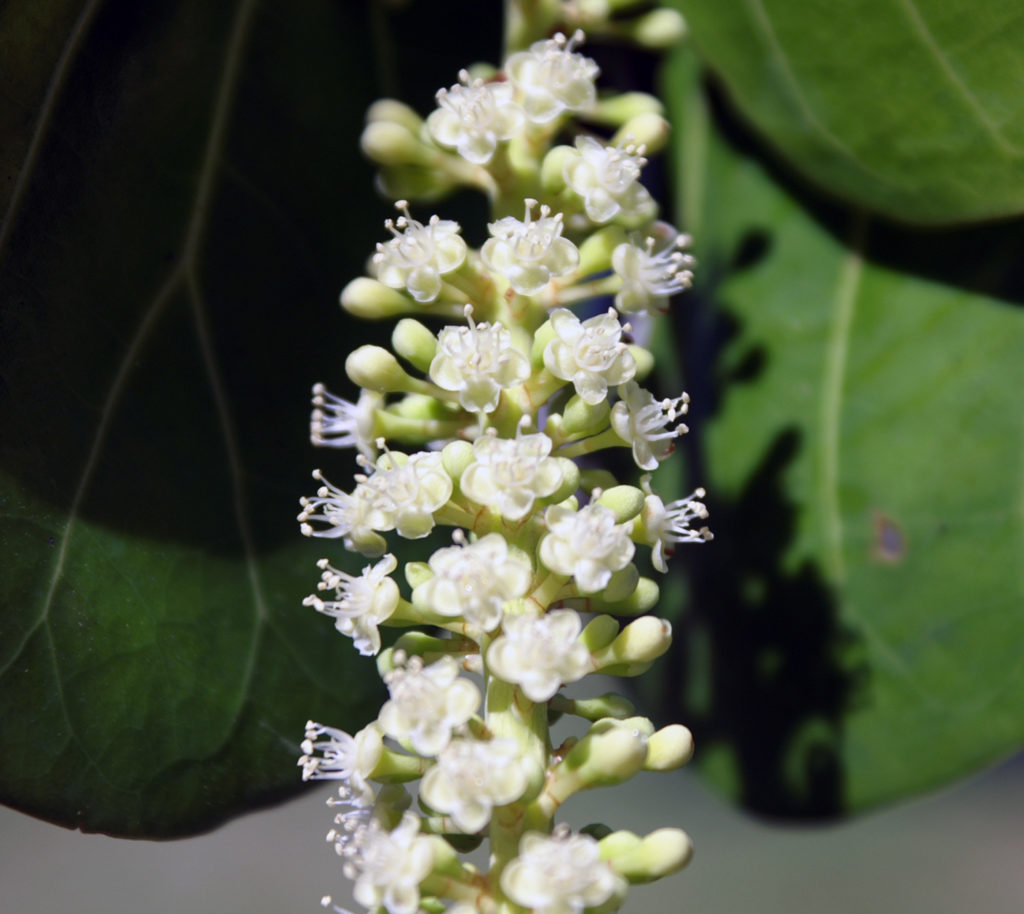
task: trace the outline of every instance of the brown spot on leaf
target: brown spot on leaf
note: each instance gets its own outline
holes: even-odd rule
[[[874,534],[873,539],[872,556],[875,560],[888,564],[896,564],[903,560],[907,552],[907,538],[902,528],[891,518],[881,512],[875,511],[873,515]]]

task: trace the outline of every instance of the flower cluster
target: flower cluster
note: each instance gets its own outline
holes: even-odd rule
[[[657,205],[641,181],[643,167],[668,131],[655,100],[632,93],[615,106],[597,97],[598,66],[581,52],[582,33],[523,41],[498,70],[464,69],[425,120],[398,102],[379,102],[371,109],[362,147],[381,166],[381,186],[401,198],[371,261],[371,274],[352,281],[340,296],[343,307],[362,318],[398,318],[389,348],[361,345],[345,359],[346,374],[360,391],[354,403],[315,386],[310,436],[315,445],[357,450],[352,486],[333,484],[317,469],[317,491],[301,500],[300,530],[376,560],[344,571],[337,556],[320,560],[320,583],[304,605],[331,618],[360,654],[374,656],[389,695],[376,720],[355,734],[310,721],[299,761],[304,779],[340,781],[331,840],[359,905],[378,913],[526,911],[549,914],[618,910],[630,883],[656,879],[686,865],[691,849],[685,833],[668,827],[645,837],[608,829],[575,834],[556,818],[563,803],[580,790],[620,783],[642,769],[667,771],[688,761],[693,741],[680,724],[658,730],[619,696],[574,700],[562,688],[598,671],[637,676],[670,647],[671,625],[654,615],[662,574],[675,545],[708,541],[702,490],[666,505],[646,475],[639,484],[612,484],[578,457],[625,447],[641,470],[654,471],[686,430],[687,395],[662,399],[642,386],[654,362],[618,312],[660,312],[690,284],[693,264],[685,237],[657,219]],[[481,248],[471,248],[454,220],[414,218],[409,200],[433,199],[463,183],[488,192],[495,215]],[[548,714],[575,714],[591,724],[583,738],[552,749]],[[447,527],[452,541],[399,570],[400,540],[420,540]],[[483,872],[454,851],[486,836],[492,841],[491,872]],[[589,118],[619,127],[610,143],[584,128]],[[554,142],[573,120],[574,146]],[[389,645],[381,631],[390,626],[405,632]],[[417,812],[405,785],[419,781]]]

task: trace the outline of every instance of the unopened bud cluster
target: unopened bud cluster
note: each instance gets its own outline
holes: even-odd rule
[[[663,143],[668,129],[656,100],[645,95],[597,96],[598,65],[581,51],[583,34],[539,40],[509,55],[499,71],[477,66],[437,93],[437,109],[424,119],[397,101],[379,101],[370,111],[362,147],[379,166],[381,188],[402,198],[370,262],[371,275],[353,280],[340,295],[343,308],[363,318],[397,318],[390,347],[360,346],[345,360],[346,373],[361,392],[353,403],[315,386],[310,436],[314,444],[356,450],[357,471],[350,485],[315,471],[318,489],[301,501],[300,529],[369,558],[361,572],[344,571],[324,557],[316,592],[304,601],[376,662],[389,694],[375,722],[354,734],[309,721],[300,760],[304,779],[339,779],[330,834],[359,905],[386,914],[616,911],[630,883],[650,881],[683,867],[692,852],[685,833],[669,827],[643,837],[597,825],[575,834],[557,820],[561,806],[578,791],[619,784],[642,770],[669,771],[687,762],[693,749],[689,731],[677,724],[658,730],[617,694],[571,699],[561,689],[595,672],[637,676],[670,647],[671,625],[655,615],[659,584],[642,569],[664,572],[675,545],[709,540],[702,490],[666,505],[646,474],[638,485],[620,484],[585,456],[620,447],[642,471],[652,471],[671,454],[689,404],[686,394],[662,399],[643,386],[654,362],[619,313],[659,312],[692,281],[686,237],[656,219],[658,206],[640,180],[647,156]],[[409,200],[433,200],[460,184],[486,191],[496,215],[479,250],[468,246],[457,223],[436,216],[415,219]],[[439,528],[450,530],[450,543],[400,567],[394,542],[424,538]],[[549,723],[564,714],[589,722],[586,734],[552,746]],[[460,855],[488,839],[490,866],[480,869]],[[381,626],[405,632],[382,651]],[[597,125],[617,131],[608,141]]]

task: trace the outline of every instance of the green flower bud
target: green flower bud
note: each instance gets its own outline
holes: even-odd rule
[[[659,879],[683,868],[693,856],[692,842],[683,830],[672,828],[658,829],[640,840],[631,834],[630,839],[619,839],[620,832],[615,832],[600,841],[601,857],[609,863],[615,871],[632,883],[646,883]]]
[[[458,481],[465,470],[474,459],[474,448],[470,442],[460,440],[449,442],[442,450],[442,465],[447,473],[453,480]]]
[[[645,770],[658,771],[669,771],[681,767],[693,757],[694,743],[691,732],[685,727],[679,724],[672,724],[655,732],[649,739],[648,756],[644,766]]]
[[[406,373],[392,353],[378,346],[364,345],[352,351],[346,359],[345,368],[347,375],[357,386],[383,393],[405,390],[416,381]]]
[[[660,114],[652,112],[645,112],[637,115],[629,119],[616,133],[611,141],[614,146],[624,143],[642,144],[645,148],[646,155],[660,151],[666,145],[670,132],[669,122]]]
[[[617,127],[640,115],[651,113],[660,115],[664,113],[664,105],[654,96],[641,92],[627,92],[599,99],[595,107],[588,112],[588,119],[605,125]]]
[[[410,561],[405,563],[404,568],[404,573],[406,580],[410,587],[414,589],[423,583],[433,578],[434,575],[427,562]]]
[[[397,123],[390,121],[374,121],[367,124],[362,133],[360,143],[364,154],[374,162],[386,166],[419,165],[425,166],[434,164],[438,156],[438,151],[424,144],[418,134]]]
[[[612,643],[602,650],[594,653],[594,660],[598,670],[623,664],[647,664],[668,651],[672,638],[672,626],[668,621],[654,616],[643,616],[625,627]]]
[[[637,43],[651,50],[662,50],[670,48],[682,41],[687,35],[688,29],[686,21],[677,10],[665,8],[659,8],[641,16],[626,25],[625,32]]]
[[[603,600],[613,603],[625,599],[634,591],[639,580],[639,573],[635,565],[631,564],[618,571],[614,572],[610,580],[601,595]]]
[[[382,166],[377,177],[378,189],[383,196],[393,199],[432,201],[444,196],[457,186],[458,182],[454,176],[437,168],[418,165],[400,165],[398,166]]]
[[[601,400],[597,405],[590,405],[584,402],[578,395],[574,395],[568,402],[562,414],[562,428],[564,432],[573,437],[580,437],[597,432],[608,426],[609,421],[610,407],[607,400]]]
[[[379,99],[370,106],[366,113],[366,123],[391,122],[399,125],[414,135],[418,135],[424,124],[423,120],[417,112],[409,106],[397,100],[391,99]]]
[[[606,615],[599,615],[590,621],[580,634],[579,641],[592,653],[602,650],[612,643],[619,632],[619,624],[613,617]]]
[[[545,321],[535,332],[530,354],[531,365],[535,368],[542,368],[544,364],[543,357],[543,353],[549,342],[556,338],[556,334],[549,321]]]
[[[578,269],[579,275],[586,276],[611,269],[611,259],[612,253],[617,246],[628,241],[628,236],[624,229],[615,225],[609,225],[599,229],[588,237],[579,246],[580,261]]]
[[[635,359],[637,368],[634,378],[638,382],[643,380],[650,374],[654,367],[655,362],[653,354],[648,350],[636,345],[629,345],[629,350]]]
[[[402,293],[386,286],[374,279],[360,277],[347,284],[340,295],[340,303],[347,312],[357,317],[371,320],[395,316],[413,310],[415,304]]]
[[[572,146],[554,146],[546,155],[541,166],[541,180],[543,188],[548,194],[557,195],[565,189],[564,169],[565,163],[575,157],[576,153]]]
[[[623,523],[639,515],[644,507],[645,494],[641,489],[626,485],[620,485],[603,491],[596,503],[611,509],[615,514],[618,523]]]
[[[562,484],[552,495],[542,501],[557,504],[563,501],[573,493],[577,491],[580,485],[580,469],[575,462],[567,458],[555,457],[563,471]]]
[[[423,324],[417,320],[410,318],[404,318],[397,323],[392,334],[392,345],[395,351],[419,370],[426,373],[437,351],[437,337]]]
[[[388,405],[388,411],[399,417],[418,420],[444,420],[452,418],[452,411],[448,404],[433,397],[421,394],[408,394],[400,400]]]
[[[610,718],[621,720],[633,716],[635,712],[635,707],[629,700],[622,696],[610,692],[593,698],[571,700],[557,695],[551,702],[551,708],[564,713],[569,713],[593,722],[605,718]]]
[[[552,772],[551,781],[546,793],[557,799],[559,804],[579,790],[619,784],[636,774],[642,767],[646,759],[648,738],[642,727],[634,726],[635,719],[624,721],[605,719],[594,724],[586,735],[573,747],[565,758]]]

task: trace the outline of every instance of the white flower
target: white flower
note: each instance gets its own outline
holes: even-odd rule
[[[521,838],[518,858],[510,862],[501,875],[501,889],[515,902],[535,914],[580,914],[586,909],[600,905],[624,888],[623,881],[606,862],[601,860],[597,841],[588,835],[570,835],[565,831],[558,830],[551,836],[529,831]]]
[[[654,217],[656,207],[649,193],[639,182],[639,176],[646,160],[643,156],[643,148],[630,145],[618,147],[606,146],[592,137],[580,136],[575,141],[576,153],[565,161],[563,176],[568,186],[583,198],[586,215],[593,223],[605,223],[620,215],[625,221],[642,222]]]
[[[614,309],[581,322],[570,310],[559,308],[551,312],[550,323],[557,336],[547,344],[543,354],[544,364],[550,373],[558,378],[572,382],[581,399],[589,405],[596,405],[606,398],[609,385],[623,384],[633,378],[637,369],[636,361],[621,337],[626,327],[621,326]]]
[[[368,519],[374,530],[385,531],[394,529],[404,538],[415,539],[427,536],[435,525],[433,514],[447,503],[452,493],[452,480],[444,470],[440,453],[432,452],[419,452],[407,457],[399,452],[389,452],[381,457],[373,467],[375,471],[363,484],[375,494]]]
[[[660,461],[668,457],[674,450],[674,439],[688,431],[687,425],[681,423],[672,428],[668,426],[688,411],[689,397],[684,392],[679,398],[657,401],[650,392],[642,388],[633,380],[617,388],[620,399],[611,409],[610,422],[616,434],[624,441],[631,444],[634,460],[641,469],[650,470],[656,469]]]
[[[582,630],[582,622],[578,614],[571,610],[553,610],[538,618],[523,614],[505,617],[502,634],[492,643],[487,654],[487,663],[492,672],[504,681],[520,685],[525,695],[533,702],[544,702],[553,697],[562,685],[582,679],[592,668],[591,657],[586,647],[577,640]]]
[[[575,269],[579,262],[579,251],[571,241],[561,236],[563,228],[562,214],[550,215],[550,207],[540,206],[540,218],[532,219],[532,208],[538,203],[534,199],[525,199],[525,221],[508,216],[488,225],[492,237],[481,248],[481,256],[488,268],[506,276],[515,292],[525,295],[534,295],[543,289],[552,278],[564,275]]]
[[[377,244],[377,251],[372,260],[378,280],[385,285],[397,289],[406,289],[417,302],[429,303],[437,298],[441,288],[441,276],[458,268],[465,260],[467,249],[465,241],[459,236],[460,227],[457,222],[439,219],[435,214],[426,226],[410,217],[407,201],[401,200],[394,205],[403,213],[396,221],[387,220],[384,225],[394,236],[389,242]]]
[[[339,779],[345,781],[342,798],[349,804],[360,807],[369,806],[374,801],[373,789],[366,783],[382,757],[383,745],[380,730],[374,722],[353,736],[344,731],[309,721],[306,725],[305,738],[301,745],[303,754],[298,763],[302,768],[302,780]]]
[[[513,98],[513,89],[510,84],[496,82],[486,83],[480,79],[470,82],[468,71],[462,70],[459,74],[460,83],[437,92],[436,97],[439,107],[427,117],[426,125],[439,145],[455,148],[462,157],[478,166],[490,162],[499,141],[509,140],[520,128],[524,121],[524,112]]]
[[[661,498],[654,493],[650,486],[650,476],[645,476],[640,483],[647,494],[644,507],[640,517],[646,541],[652,546],[652,562],[657,571],[667,572],[666,556],[670,556],[676,543],[700,543],[712,540],[714,535],[706,526],[696,530],[690,529],[690,522],[695,519],[707,519],[708,511],[705,505],[697,500],[705,496],[705,489],[697,488],[691,495],[665,505]]]
[[[553,441],[543,433],[520,435],[513,439],[498,438],[495,434],[487,434],[476,439],[473,444],[474,457],[459,479],[463,494],[473,501],[497,511],[503,518],[514,522],[523,518],[531,511],[535,499],[550,496],[562,485],[564,471],[558,459],[550,457]]]
[[[456,826],[468,834],[476,833],[488,823],[493,807],[508,804],[520,798],[527,787],[527,779],[518,745],[514,740],[498,739],[487,742],[472,740],[453,740],[440,754],[436,765],[428,770],[422,779],[421,796],[431,808],[450,815]]]
[[[376,819],[372,820],[356,841],[349,843],[345,849],[345,874],[354,881],[353,897],[368,909],[373,910],[383,906],[389,914],[417,914],[420,898],[419,885],[429,874],[434,864],[434,850],[429,838],[419,834],[420,821],[418,816],[406,811],[397,827],[389,833]]]
[[[313,387],[313,410],[311,414],[310,433],[312,445],[340,448],[354,447],[368,459],[374,459],[376,455],[374,443],[377,436],[376,425],[376,411],[384,406],[384,396],[374,391],[362,390],[357,403],[352,403],[329,392],[323,384],[319,383]]]
[[[490,413],[497,408],[501,390],[519,385],[529,377],[531,372],[529,361],[526,356],[513,346],[510,332],[499,323],[474,323],[471,316],[471,306],[466,307],[468,326],[449,326],[442,329],[438,337],[438,350],[429,367],[429,376],[442,389],[458,392],[460,405],[469,412]]]
[[[364,657],[379,653],[381,643],[378,625],[392,615],[397,607],[400,597],[398,586],[389,576],[397,566],[396,557],[388,553],[374,566],[366,566],[360,575],[354,576],[332,567],[326,558],[319,561],[318,565],[323,571],[317,590],[335,590],[336,601],[325,601],[314,594],[305,598],[302,605],[313,606],[317,611],[335,618],[337,630],[354,639],[354,646]]]
[[[655,226],[664,235],[668,235],[667,243],[663,238],[660,250],[656,251],[658,240],[649,235],[642,246],[634,243],[624,243],[616,247],[612,254],[612,268],[623,280],[623,286],[615,298],[615,306],[625,312],[666,311],[668,298],[690,287],[693,279],[694,258],[681,250],[691,244],[689,235],[678,235],[667,225],[660,223]]]
[[[463,725],[472,717],[480,703],[480,692],[471,681],[458,678],[458,664],[452,657],[446,656],[424,668],[421,658],[413,656],[404,668],[398,667],[388,673],[385,680],[390,692],[390,700],[383,705],[379,714],[379,723],[386,734],[400,741],[408,741],[416,753],[427,756],[435,756],[450,742],[452,730]]]
[[[327,481],[318,469],[313,471],[313,478],[323,483],[315,497],[304,497],[299,500],[302,510],[297,518],[303,535],[324,538],[342,538],[346,548],[370,556],[381,555],[386,547],[386,542],[376,531],[374,521],[379,517],[374,507],[378,497],[373,490],[360,482],[351,494],[346,493]],[[324,528],[318,529],[313,526],[313,522],[324,524]]]
[[[505,72],[522,95],[527,116],[533,123],[548,124],[565,111],[584,111],[593,106],[596,98],[595,80],[600,71],[595,61],[573,52],[583,40],[583,32],[577,31],[569,40],[560,32],[551,39],[533,43],[529,50],[512,54],[505,63]]]
[[[452,617],[461,616],[473,628],[488,632],[500,625],[504,602],[524,596],[529,588],[533,570],[530,560],[518,550],[510,550],[504,538],[499,533],[490,533],[473,543],[443,548],[434,553],[428,563],[435,576],[417,587],[413,599],[418,604],[424,604],[440,615]]]
[[[627,566],[633,557],[635,547],[629,536],[630,524],[617,524],[614,512],[605,506],[593,503],[577,511],[563,505],[554,505],[547,508],[545,518],[549,533],[541,540],[539,554],[541,559],[548,568],[560,574],[574,576],[580,593],[594,593],[606,587],[613,573]]]

